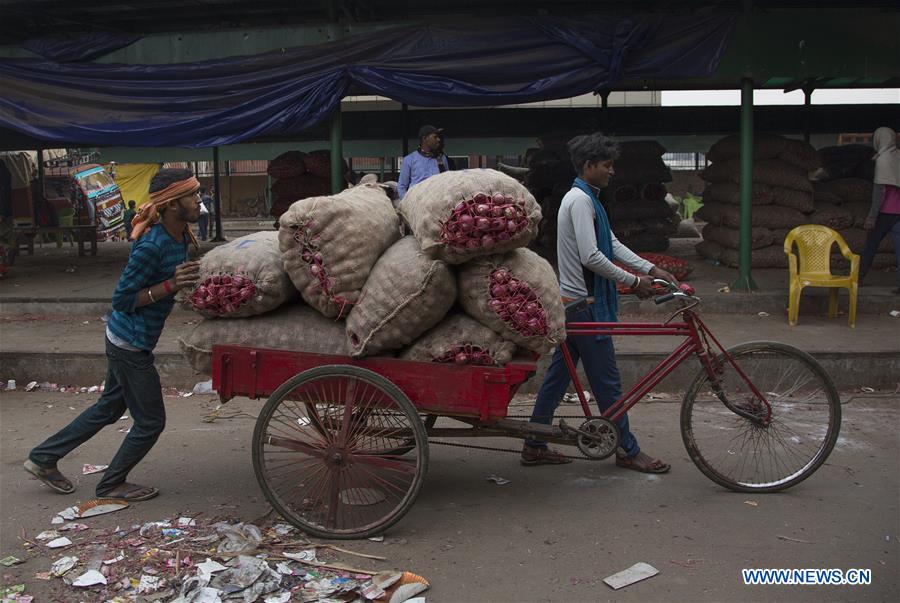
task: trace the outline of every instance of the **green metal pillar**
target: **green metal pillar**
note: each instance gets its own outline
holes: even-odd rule
[[[340,104],[338,104],[331,117],[330,127],[331,149],[331,186],[333,194],[339,193],[344,187],[343,158],[342,135],[342,117]]]
[[[222,227],[221,196],[219,162],[219,146],[213,147],[213,177],[215,193],[213,201],[215,210],[214,220],[215,228],[215,236],[211,241],[220,242],[226,241]]]
[[[753,82],[751,78],[743,78],[741,84],[740,150],[740,199],[741,203],[740,220],[739,273],[738,280],[733,283],[732,289],[739,291],[750,291],[758,289],[751,275],[752,186],[753,162]]]

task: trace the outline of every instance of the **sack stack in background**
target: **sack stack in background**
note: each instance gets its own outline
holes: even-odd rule
[[[621,242],[636,252],[660,252],[669,248],[669,237],[677,232],[679,221],[677,215],[665,201],[667,191],[665,183],[672,181],[671,172],[661,158],[667,150],[656,141],[649,140],[623,142],[619,144],[620,155],[614,164],[614,175],[603,192],[604,202],[609,217],[611,228]]]
[[[671,172],[661,158],[667,150],[655,140],[619,142],[620,157],[614,162],[614,175],[600,199],[607,211],[612,230],[623,243],[636,252],[663,252],[669,247],[669,237],[678,231],[678,217],[665,201],[667,192],[665,183],[672,181]],[[571,189],[576,173],[569,156],[564,148],[552,149],[539,149],[527,156],[528,173],[525,180],[526,186],[539,203],[543,216],[538,237],[531,247],[542,256],[556,266],[557,216],[563,196]]]
[[[197,371],[209,372],[213,344],[232,344],[347,356],[396,355],[412,360],[500,366],[512,359],[517,346],[544,354],[565,338],[564,315],[557,278],[550,264],[526,247],[533,239],[541,214],[532,196],[515,180],[492,170],[465,170],[437,175],[411,189],[400,209],[412,224],[413,235],[400,238],[399,218],[382,186],[364,183],[333,196],[305,198],[292,204],[280,218],[276,242],[271,233],[252,234],[208,253],[202,261],[206,275],[203,300],[208,297],[212,279],[229,278],[227,293],[241,300],[253,274],[253,287],[262,288],[261,273],[275,273],[282,288],[287,278],[301,293],[268,297],[261,316],[237,318],[252,313],[248,303],[221,312],[219,301],[212,312],[208,301],[191,306],[208,318],[179,340],[183,354]],[[480,243],[452,248],[459,232]],[[272,246],[243,254],[251,242]],[[235,292],[234,279],[246,273]],[[291,303],[301,296],[307,305]],[[484,243],[487,235],[496,241]]]
[[[801,224],[814,223],[816,219],[828,220],[831,214],[828,206],[816,207],[809,173],[819,165],[818,153],[808,143],[773,135],[759,134],[754,137],[753,192],[752,202],[751,266],[755,268],[779,268],[788,266],[783,249],[784,238],[791,229]],[[715,143],[706,154],[711,163],[700,176],[708,183],[703,195],[704,204],[695,217],[708,223],[703,232],[704,241],[697,245],[699,255],[735,268],[739,265],[740,195],[740,141],[738,136],[728,136]],[[822,213],[814,217],[813,212],[818,209]]]
[[[330,150],[317,150],[309,153],[298,151],[289,151],[280,155],[270,162],[266,172],[274,179],[271,188],[273,203],[270,214],[277,219],[297,200],[313,197],[329,195],[331,191],[331,167]],[[347,173],[347,163],[343,161],[343,174]]]

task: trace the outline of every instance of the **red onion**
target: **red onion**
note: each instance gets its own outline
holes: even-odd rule
[[[479,204],[484,204],[488,203],[492,198],[484,193],[480,192],[474,195],[473,198],[474,203]]]
[[[480,248],[481,244],[480,239],[469,239],[466,243],[466,245],[467,249],[471,250],[475,250],[479,248]]]
[[[486,230],[490,229],[491,225],[491,221],[487,218],[483,217],[476,219],[475,223],[478,230],[486,231]]]
[[[493,193],[492,200],[495,205],[502,205],[505,203],[506,199],[505,195],[501,192]]]
[[[478,204],[475,208],[475,213],[480,216],[486,216],[490,215],[491,211],[491,206],[487,204]]]
[[[507,227],[507,221],[503,218],[495,218],[491,220],[491,229],[497,231],[504,231]]]

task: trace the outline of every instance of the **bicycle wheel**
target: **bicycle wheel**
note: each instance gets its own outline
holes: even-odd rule
[[[786,489],[804,480],[817,470],[829,455],[837,439],[841,421],[841,402],[831,379],[821,366],[807,353],[788,345],[772,342],[749,342],[728,350],[740,368],[771,406],[771,419],[767,426],[743,417],[726,407],[713,391],[706,370],[701,370],[686,393],[681,410],[681,429],[683,441],[691,459],[706,476],[724,487],[741,492],[772,492]],[[713,360],[725,396],[735,406],[746,412],[765,415],[766,409],[731,363],[719,356]]]
[[[289,522],[308,533],[320,537],[345,539],[366,537],[379,534],[399,520],[411,507],[424,480],[428,462],[427,435],[416,410],[402,391],[380,375],[358,367],[337,365],[314,368],[289,379],[271,395],[258,417],[253,437],[253,464],[257,479],[268,501]],[[413,453],[402,457],[384,453],[402,447]]]

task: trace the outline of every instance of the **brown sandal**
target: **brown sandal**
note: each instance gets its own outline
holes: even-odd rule
[[[57,467],[47,468],[42,468],[29,459],[24,462],[23,467],[26,471],[35,477],[54,491],[60,494],[70,494],[74,492],[76,488],[66,477],[61,474]]]
[[[616,457],[616,465],[623,468],[645,473],[660,474],[669,472],[671,468],[670,464],[665,463],[659,459],[654,459],[646,455],[650,462],[648,463],[640,463],[636,460],[642,453],[640,453],[634,457],[627,457],[617,454]]]
[[[159,495],[160,491],[156,487],[143,486],[125,482],[116,486],[110,491],[104,494],[96,494],[99,498],[129,502],[136,502],[149,500]]]

